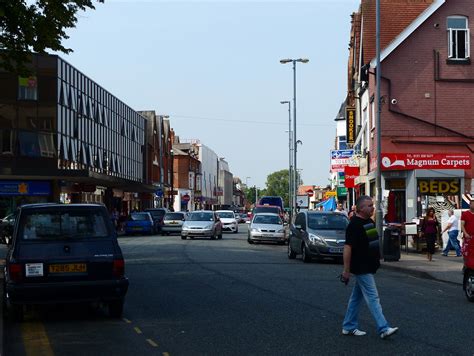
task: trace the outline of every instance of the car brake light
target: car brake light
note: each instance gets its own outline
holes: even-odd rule
[[[11,263],[10,265],[9,263],[8,270],[9,276],[11,281],[17,282],[21,281],[23,277],[22,270],[22,264],[15,263]]]
[[[115,277],[120,277],[118,278],[124,277],[125,269],[125,264],[123,259],[115,259],[113,262],[113,273]]]

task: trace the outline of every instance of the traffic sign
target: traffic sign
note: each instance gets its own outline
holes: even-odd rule
[[[308,189],[307,191],[306,189],[306,193],[308,197],[312,197],[314,195],[314,191],[312,189]]]
[[[190,199],[190,195],[188,194],[186,194],[182,196],[181,200],[184,202],[188,202]]]

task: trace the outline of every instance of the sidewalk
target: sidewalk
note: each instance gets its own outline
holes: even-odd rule
[[[426,278],[461,285],[463,284],[463,276],[462,272],[463,264],[463,257],[455,257],[454,251],[451,251],[448,257],[442,256],[440,251],[434,255],[432,262],[428,262],[426,255],[418,253],[410,249],[408,255],[404,250],[401,253],[400,261],[388,262],[381,260],[381,268],[393,270],[402,273],[413,275],[422,278]]]

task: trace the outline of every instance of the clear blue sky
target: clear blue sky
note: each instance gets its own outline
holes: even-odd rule
[[[297,65],[297,136],[303,143],[298,152],[298,167],[303,169],[302,176],[304,184],[324,185],[328,183],[329,169],[329,150],[333,147],[336,127],[334,119],[346,94],[347,63],[351,13],[358,9],[359,1],[354,0],[260,1],[173,1],[107,0],[104,4],[96,3],[96,10],[81,14],[76,28],[68,32],[71,38],[65,43],[75,51],[69,56],[59,54],[77,68],[136,110],[155,110],[160,114],[168,114],[173,128],[182,139],[198,139],[228,161],[233,174],[252,185],[264,187],[268,173],[288,168],[288,116],[287,105],[281,105],[280,100],[291,100],[293,95],[292,64],[283,65],[278,62],[283,58],[309,58],[310,63]]]

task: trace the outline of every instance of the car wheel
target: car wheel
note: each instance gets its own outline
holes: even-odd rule
[[[237,229],[233,232],[236,234],[238,233],[238,228],[235,228]]]
[[[216,238],[215,232],[210,238],[211,240],[215,240]]]
[[[304,242],[302,244],[301,250],[302,248],[302,260],[304,263],[308,263],[311,262],[311,257],[309,256],[307,248]]]
[[[119,299],[121,300],[112,301],[108,303],[109,313],[110,317],[115,318],[119,318],[122,316],[123,312],[124,301],[123,299]]]
[[[182,235],[181,238],[182,240],[186,240],[187,238],[187,237]]]
[[[465,272],[464,283],[464,289],[466,297],[470,302],[474,302],[474,271],[467,271]]]
[[[249,239],[247,240],[249,244],[254,244],[254,241],[253,241]]]
[[[296,254],[291,247],[290,243],[288,243],[287,255],[289,259],[294,259],[296,258]]]

